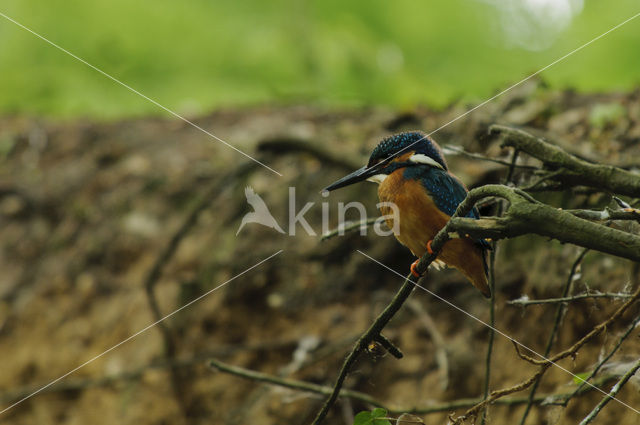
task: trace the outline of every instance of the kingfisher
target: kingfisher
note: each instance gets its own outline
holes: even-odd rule
[[[419,131],[401,133],[384,138],[374,149],[369,158],[367,165],[340,179],[323,190],[330,191],[362,181],[367,180],[378,184],[378,194],[382,205],[380,209],[390,229],[398,229],[394,234],[398,241],[409,249],[418,259],[411,266],[411,272],[415,277],[420,277],[416,269],[419,259],[427,252],[433,254],[431,243],[436,234],[444,227],[469,192],[462,182],[450,172],[440,147],[431,137]],[[436,267],[446,265],[458,269],[486,298],[491,296],[487,275],[486,251],[491,248],[486,240],[465,237],[452,239],[445,243],[434,263]],[[384,203],[394,203],[399,211],[399,225],[394,228],[392,209]],[[479,219],[478,210],[474,207],[466,217]]]

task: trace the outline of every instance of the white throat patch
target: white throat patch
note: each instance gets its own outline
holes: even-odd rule
[[[383,182],[387,177],[389,175],[383,174],[377,174],[367,178],[367,182],[368,181],[379,184]]]

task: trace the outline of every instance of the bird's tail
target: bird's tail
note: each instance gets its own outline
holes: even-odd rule
[[[470,280],[473,285],[487,298],[491,298],[491,290],[488,281],[488,275],[485,270],[485,273],[477,274],[473,276],[467,276]],[[483,260],[485,256],[483,252]],[[485,265],[486,268],[486,261],[484,261]]]
[[[486,256],[486,251],[470,240],[465,238],[451,240],[445,244],[440,255],[447,264],[456,268],[463,273],[472,284],[487,298],[491,298],[491,292],[488,281],[488,270]]]
[[[489,268],[487,256],[488,255],[488,251],[491,250],[491,247],[487,248],[489,249],[482,249],[482,261],[485,274],[487,277],[489,274]]]

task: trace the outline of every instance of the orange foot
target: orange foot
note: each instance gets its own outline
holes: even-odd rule
[[[416,268],[420,260],[421,259],[418,259],[411,264],[410,269],[412,275],[417,278],[419,278],[422,276],[417,272]]]
[[[427,243],[426,248],[429,254],[433,255],[434,253],[431,247],[432,240],[429,240]]]

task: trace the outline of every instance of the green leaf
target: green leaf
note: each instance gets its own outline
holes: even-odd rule
[[[387,413],[387,412],[385,409],[381,408],[375,408],[371,413],[372,418],[378,418],[385,417]]]
[[[367,411],[364,411],[360,412],[355,416],[353,425],[371,425],[372,421],[371,412]]]
[[[360,412],[355,416],[353,425],[391,425],[390,421],[386,419],[382,419],[387,415],[387,411],[381,408],[377,408],[370,412],[366,411]]]

